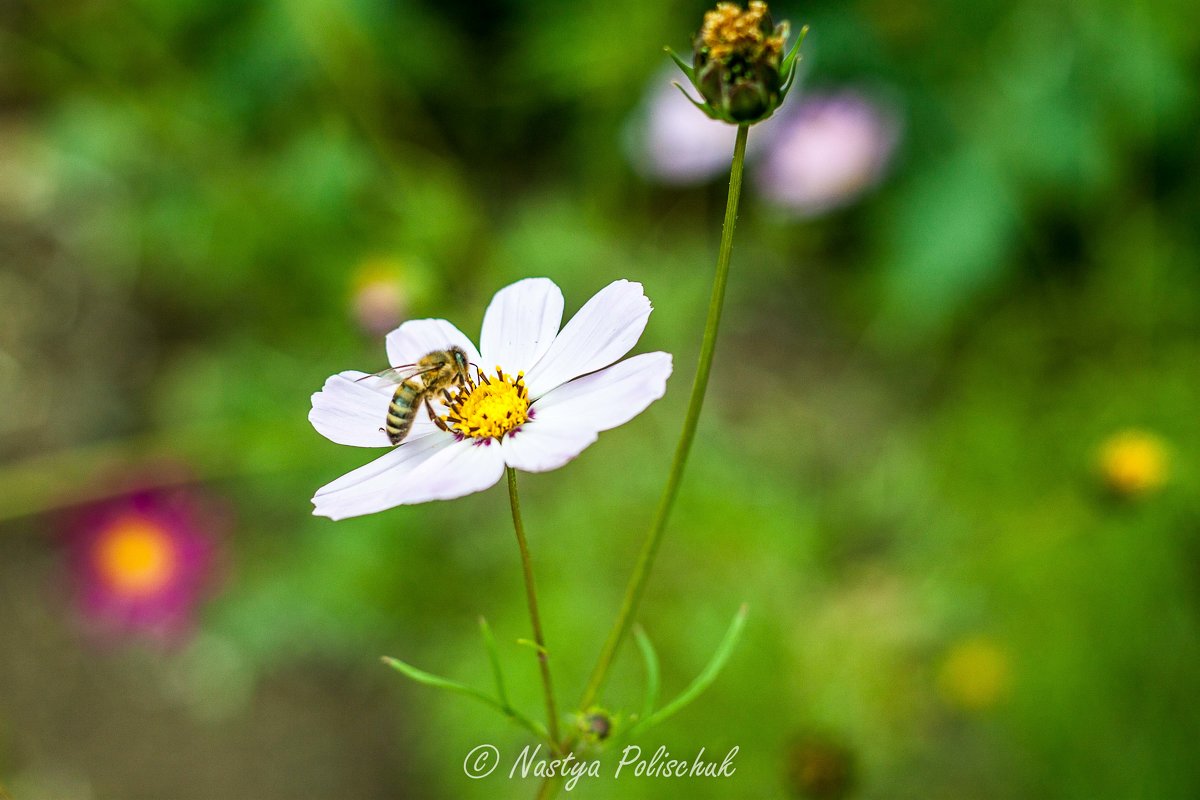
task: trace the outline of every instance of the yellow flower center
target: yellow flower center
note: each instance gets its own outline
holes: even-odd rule
[[[169,582],[175,571],[176,555],[169,536],[157,525],[147,520],[131,517],[120,520],[104,533],[97,545],[95,556],[98,570],[103,580],[116,592],[133,595],[145,595],[160,590]]]
[[[719,61],[738,51],[757,54],[761,48],[772,54],[781,53],[784,43],[783,38],[776,35],[765,35],[762,29],[769,12],[766,2],[755,0],[745,10],[735,3],[719,2],[715,9],[706,12],[700,35],[701,41],[711,58]]]
[[[491,379],[480,372],[478,383],[472,382],[449,400],[447,414],[443,419],[451,430],[460,436],[485,442],[513,433],[532,416],[527,388],[521,372],[514,377],[506,375],[497,366],[496,377]]]

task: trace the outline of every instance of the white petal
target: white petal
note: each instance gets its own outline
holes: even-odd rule
[[[318,432],[327,438],[339,444],[362,447],[388,447],[392,445],[384,429],[388,407],[395,390],[395,384],[357,371],[345,371],[327,379],[321,391],[313,394],[309,419]],[[437,429],[425,414],[418,414],[406,440],[417,439]]]
[[[339,444],[363,447],[385,447],[391,444],[382,428],[392,393],[380,390],[375,381],[358,379],[367,378],[366,373],[347,371],[329,377],[320,391],[313,394],[309,420],[320,434]]]
[[[650,302],[644,295],[641,284],[620,280],[607,286],[591,298],[564,327],[546,353],[527,374],[526,379],[531,397],[535,399],[575,377],[589,373],[609,365],[627,353],[636,343],[645,327],[651,308]]]
[[[376,512],[400,505],[455,498],[486,489],[498,481],[505,467],[499,446],[476,446],[469,441],[456,441],[451,435],[430,435],[414,441],[408,441],[373,462],[351,472],[320,489],[313,498],[314,514],[337,520]]]
[[[658,352],[639,355],[582,378],[570,382],[548,393],[533,406],[537,415],[514,435],[503,440],[505,462],[512,467],[533,472],[547,471],[563,466],[596,440],[598,432],[610,429],[627,422],[664,394],[666,381],[672,370],[672,357],[669,353]]]
[[[597,439],[597,432],[590,428],[570,424],[561,420],[545,422],[537,418],[525,425],[513,435],[505,438],[502,444],[503,457],[508,466],[530,472],[543,472],[558,468],[566,464]]]
[[[564,303],[561,291],[551,280],[544,278],[531,278],[517,282],[497,292],[485,314],[479,343],[483,360],[478,364],[487,371],[499,365],[508,373],[527,372],[546,353],[560,327]]]
[[[636,356],[597,372],[572,381],[548,393],[534,405],[536,416],[531,425],[550,422],[555,424],[569,422],[598,431],[608,430],[627,422],[664,395],[667,380],[672,371],[672,356],[664,352],[654,352]]]
[[[390,367],[412,364],[432,352],[447,349],[451,346],[457,345],[466,352],[470,361],[480,365],[480,356],[474,344],[458,329],[451,323],[442,319],[421,319],[407,321],[386,336],[386,344]]]

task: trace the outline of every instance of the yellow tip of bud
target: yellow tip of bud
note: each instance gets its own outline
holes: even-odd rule
[[[735,3],[722,2],[705,14],[699,39],[708,50],[709,57],[719,61],[738,50],[756,52],[764,50],[777,54],[781,54],[784,44],[783,37],[768,33],[771,29],[769,11],[766,3],[759,0],[753,0],[745,10]]]

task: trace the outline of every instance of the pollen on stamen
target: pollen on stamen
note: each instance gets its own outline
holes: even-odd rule
[[[532,416],[527,389],[522,372],[514,376],[504,374],[501,368],[497,367],[495,376],[490,379],[480,372],[477,383],[472,382],[461,388],[447,403],[447,413],[442,419],[458,439],[471,438],[477,446],[489,446],[493,439],[498,441],[517,432]]]

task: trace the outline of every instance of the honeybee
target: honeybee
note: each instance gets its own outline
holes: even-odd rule
[[[435,414],[430,399],[439,392],[446,393],[451,386],[465,388],[470,380],[469,368],[470,363],[464,350],[455,345],[445,350],[432,351],[414,364],[391,368],[372,376],[398,383],[387,412],[386,424],[381,430],[385,431],[393,445],[399,445],[410,431],[418,408],[423,402],[431,420],[443,430],[450,431],[445,423]]]

